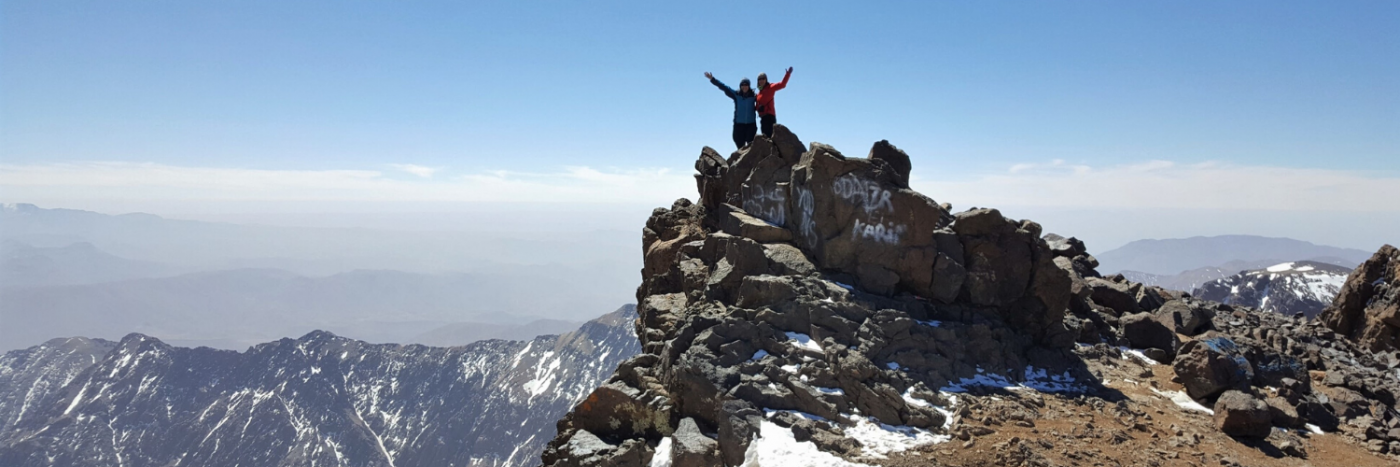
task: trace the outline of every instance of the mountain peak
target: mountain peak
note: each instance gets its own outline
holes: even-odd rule
[[[1164,436],[1186,451],[1201,443],[1236,447],[1232,436],[1269,436],[1269,448],[1306,456],[1296,435],[1273,436],[1273,425],[1339,427],[1328,394],[1347,394],[1348,400],[1393,402],[1400,385],[1386,380],[1389,369],[1358,363],[1379,361],[1346,342],[1329,342],[1328,350],[1311,353],[1302,342],[1322,342],[1332,333],[1290,317],[1211,302],[1097,272],[1098,262],[1079,240],[1047,234],[1033,221],[1011,219],[988,207],[952,214],[951,207],[907,188],[907,156],[886,141],[875,144],[867,158],[851,158],[822,143],[806,145],[780,124],[771,138],[762,137],[726,158],[707,146],[695,164],[699,202],[684,199],[654,211],[643,230],[643,265],[635,331],[644,353],[621,363],[613,376],[564,417],[541,459],[546,467],[593,465],[923,465],[951,458],[961,465],[1067,465],[1091,458],[1127,465],[1159,463]],[[1380,427],[1400,424],[1400,415],[1388,414],[1358,421],[1379,427],[1358,436],[1372,444],[1391,442]],[[1315,394],[1308,370],[1324,368],[1335,375]],[[1249,447],[1226,449],[1249,456],[1251,465],[1280,465]],[[1111,413],[1123,430],[1080,423]],[[1265,398],[1293,417],[1271,420]],[[1209,412],[1212,403],[1218,416],[1206,421],[1196,408]],[[938,448],[956,438],[964,450]],[[1306,275],[1307,263],[1293,263],[1289,269]],[[1252,387],[1284,388],[1276,395]]]

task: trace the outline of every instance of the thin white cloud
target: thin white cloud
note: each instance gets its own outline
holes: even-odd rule
[[[580,166],[541,172],[492,170],[447,177],[402,179],[374,170],[280,170],[186,167],[147,163],[107,162],[0,165],[0,194],[9,202],[47,202],[88,199],[163,200],[556,202],[669,204],[678,197],[695,198],[695,182],[687,168],[609,169]],[[1222,163],[1179,164],[1168,161],[1150,161],[1107,167],[1093,167],[1056,161],[1016,165],[1001,173],[955,179],[931,180],[915,176],[913,187],[941,202],[952,202],[957,210],[975,206],[1019,206],[1096,209],[1234,209],[1296,211],[1396,212],[1400,210],[1400,178],[1337,170],[1234,165]]]
[[[1169,161],[1154,160],[1108,167],[1094,167],[1066,164],[1061,161],[1039,164],[1016,164],[1005,172],[966,179],[931,180],[915,179],[913,187],[939,201],[953,202],[956,207],[1005,205],[1076,208],[1131,208],[1243,209],[1252,210],[1397,212],[1400,207],[1400,178],[1369,175],[1361,172],[1325,169],[1235,165],[1216,162],[1183,165]]]
[[[440,179],[396,179],[374,170],[279,170],[185,167],[146,163],[106,162],[16,165],[0,165],[0,189],[7,200],[22,202],[85,199],[139,199],[299,201],[409,201],[634,203],[645,202],[668,204],[677,197],[690,196],[694,189],[694,178],[665,169],[608,170],[583,167],[570,167],[556,172],[530,173],[492,171]]]
[[[412,164],[390,164],[390,166],[401,171],[424,178],[432,178],[435,173],[441,170],[441,168],[429,167]]]

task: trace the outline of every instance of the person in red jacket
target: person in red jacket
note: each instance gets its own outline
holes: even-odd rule
[[[781,82],[770,84],[765,73],[761,73],[757,76],[758,92],[756,98],[755,106],[760,116],[760,123],[762,134],[767,137],[772,138],[773,127],[776,122],[776,116],[773,101],[773,94],[777,91],[785,88],[794,68],[788,67]]]

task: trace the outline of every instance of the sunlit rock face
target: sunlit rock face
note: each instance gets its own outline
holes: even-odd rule
[[[772,139],[762,137],[727,158],[706,147],[696,164],[699,205],[684,199],[654,212],[643,232],[644,271],[638,297],[637,335],[645,352],[624,363],[612,377],[560,422],[560,432],[542,457],[545,465],[629,465],[664,457],[676,462],[697,456],[734,466],[780,442],[785,429],[799,434],[794,443],[811,441],[823,451],[858,457],[909,446],[879,442],[883,435],[920,444],[946,439],[950,390],[982,382],[1038,385],[1049,390],[1069,390],[1079,371],[1069,349],[1079,331],[1067,328],[1063,320],[1073,300],[1087,301],[1089,288],[1075,282],[1074,267],[1095,278],[1091,258],[1059,236],[1058,252],[1043,238],[1039,224],[1006,218],[993,208],[957,213],[908,187],[910,158],[885,140],[875,144],[866,158],[851,158],[822,143],[804,144],[779,124]],[[679,446],[708,446],[699,455]]]
[[[1364,347],[1376,352],[1395,352],[1400,349],[1400,250],[1390,245],[1384,245],[1373,256],[1349,275],[1335,301],[1319,318],[1331,329],[1354,339]]]

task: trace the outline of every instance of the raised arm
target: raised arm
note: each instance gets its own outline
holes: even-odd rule
[[[770,85],[773,91],[784,89],[786,86],[793,70],[790,66],[786,71],[784,76],[781,82],[775,83]]]
[[[729,98],[734,99],[736,98],[736,94],[734,90],[730,88],[726,85],[715,78],[714,78],[712,74],[708,72],[705,72],[705,76],[709,79],[710,83],[717,87],[726,94]]]

